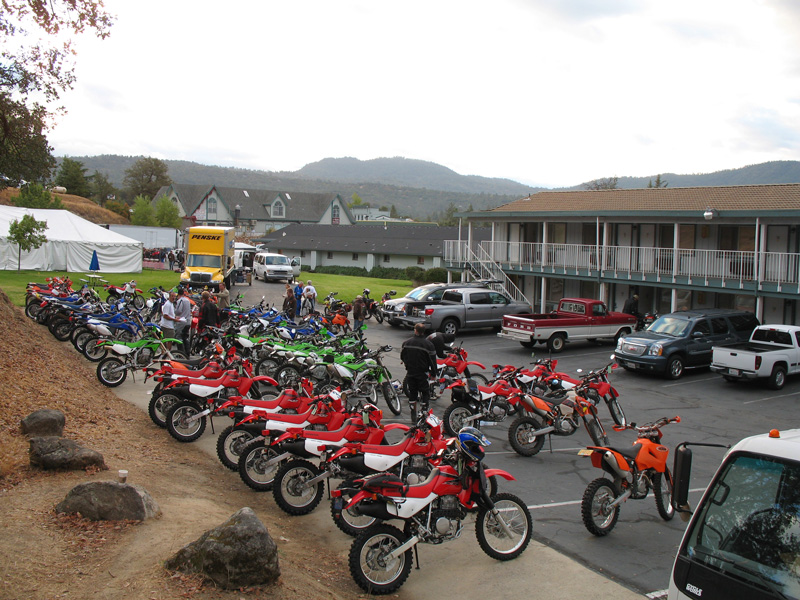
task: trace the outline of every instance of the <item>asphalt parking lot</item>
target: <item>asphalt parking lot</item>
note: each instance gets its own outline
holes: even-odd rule
[[[533,512],[536,539],[640,593],[651,594],[666,589],[674,556],[686,524],[677,516],[667,523],[659,517],[652,495],[644,500],[630,500],[623,504],[616,528],[606,537],[596,538],[586,530],[581,520],[580,503],[585,487],[603,472],[592,467],[589,459],[576,454],[591,441],[583,429],[568,437],[553,437],[536,457],[521,457],[513,451],[507,440],[509,420],[483,429],[491,441],[486,463],[506,470],[516,477],[515,482],[503,482],[501,487],[520,496]],[[800,426],[793,414],[800,391],[800,379],[791,379],[781,391],[772,391],[758,384],[731,384],[707,370],[690,372],[677,382],[615,368],[610,380],[620,393],[620,402],[630,422],[645,423],[663,416],[680,416],[682,422],[665,426],[663,442],[671,451],[682,441],[731,444],[746,436],[767,432],[772,428],[787,429]],[[458,333],[457,339],[469,351],[469,359],[484,363],[490,372],[492,363],[521,365],[531,361],[531,351],[496,336],[491,330]],[[599,368],[607,364],[615,346],[610,343],[571,343],[558,356],[558,370],[573,373]],[[398,349],[412,332],[368,321],[367,339],[370,346],[389,344],[397,349],[384,359],[394,376],[401,380],[404,374]],[[695,448],[690,500],[696,502],[725,453],[721,448]],[[284,284],[255,282],[250,286],[235,285],[233,293],[245,291],[247,305],[258,302],[263,295],[267,301],[279,304]],[[599,411],[612,443],[624,448],[634,442],[634,432],[612,432],[610,415],[603,406]],[[440,417],[450,398],[441,398],[432,406]],[[404,403],[404,413],[395,420],[409,421],[408,410]],[[545,356],[544,346],[536,346],[537,355]],[[385,419],[390,421],[393,415],[385,409]]]

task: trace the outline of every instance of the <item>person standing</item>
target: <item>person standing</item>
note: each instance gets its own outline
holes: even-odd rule
[[[296,316],[300,316],[301,314],[302,303],[304,284],[303,280],[298,280],[296,285],[294,288],[294,292],[296,303],[295,312]]]
[[[162,317],[160,323],[161,330],[164,338],[174,338],[177,319],[175,315],[175,306],[174,304],[177,298],[177,294],[173,291],[169,293],[169,297],[162,307]],[[167,350],[171,350],[173,342],[169,341],[165,343]]]
[[[191,330],[192,309],[190,300],[186,297],[185,288],[179,285],[177,295],[177,300],[175,303],[175,316],[177,320],[175,327],[175,336],[180,339],[184,351],[188,357],[190,353],[189,335]]]
[[[198,332],[210,326],[217,327],[219,322],[218,317],[218,312],[216,304],[212,299],[210,292],[206,290],[202,292],[202,302],[198,324]]]
[[[366,304],[362,295],[357,295],[354,301],[352,310],[353,316],[353,330],[357,332],[360,330],[363,325],[366,311]]]
[[[407,372],[406,379],[409,403],[414,421],[418,419],[420,415],[428,411],[430,400],[430,393],[429,374],[436,374],[436,352],[433,344],[425,335],[425,325],[418,322],[414,327],[414,335],[403,343],[400,357],[405,366]]]
[[[228,291],[224,281],[219,283],[219,291],[212,295],[216,298],[218,310],[229,308],[230,304],[230,292]]]
[[[634,294],[634,295],[627,299],[624,304],[622,312],[630,315],[639,316],[638,309],[638,294]]]
[[[317,292],[315,288],[312,284],[312,280],[308,280],[304,288],[303,292],[304,302],[307,309],[307,314],[313,312],[315,307],[315,301],[317,297]]]
[[[294,321],[295,316],[296,302],[295,293],[290,283],[286,283],[285,288],[283,306],[283,310],[286,316],[289,320]]]
[[[170,250],[167,256],[170,271],[174,271],[175,257],[173,250]]]

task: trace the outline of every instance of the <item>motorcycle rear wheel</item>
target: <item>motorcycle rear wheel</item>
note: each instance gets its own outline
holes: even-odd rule
[[[331,499],[331,515],[337,527],[346,534],[352,537],[356,537],[361,533],[378,522],[379,520],[375,517],[360,514],[356,509],[345,510],[344,507],[351,499],[341,495],[341,497]],[[352,480],[343,482],[336,488],[352,487]]]
[[[268,467],[264,466],[269,460],[277,455],[276,451],[268,445],[269,440],[259,437],[254,439],[243,448],[238,460],[237,469],[242,480],[247,486],[256,491],[263,492],[272,490],[274,479],[280,463]]]
[[[203,411],[194,401],[184,401],[174,406],[168,415],[167,420],[167,429],[171,436],[178,441],[184,443],[192,442],[198,439],[205,431],[207,418],[204,416],[196,420],[189,422],[188,420]]]
[[[514,559],[524,551],[530,542],[533,527],[532,518],[528,509],[519,497],[509,493],[500,493],[492,498],[497,512],[513,535],[510,539],[492,511],[485,507],[481,508],[477,515],[475,527],[477,540],[482,550],[491,558],[504,561]]]
[[[289,386],[300,381],[301,376],[299,370],[295,367],[291,365],[284,365],[275,372],[274,378],[278,383],[281,388]]]
[[[519,455],[528,457],[538,454],[545,442],[546,434],[537,435],[530,439],[532,432],[543,428],[543,423],[538,417],[530,415],[527,415],[516,418],[509,427],[508,434],[508,439],[511,446]]]
[[[104,385],[108,387],[116,387],[122,384],[126,379],[128,370],[122,360],[114,356],[103,359],[98,364],[96,372],[98,380]]]
[[[471,426],[476,427],[476,421],[466,421],[464,420],[474,415],[474,411],[468,404],[461,402],[453,402],[448,406],[443,415],[443,426],[449,437],[455,437],[461,429],[466,426]]]
[[[229,469],[235,471],[238,469],[238,461],[241,453],[247,445],[256,436],[244,429],[236,429],[234,425],[230,425],[221,431],[217,439],[217,455],[223,465]]]
[[[384,398],[389,408],[394,415],[400,415],[402,410],[401,402],[397,393],[390,381],[384,381],[381,385]]]
[[[254,376],[273,376],[279,367],[281,363],[273,358],[265,358],[258,361],[255,366],[254,371]]]
[[[185,398],[168,391],[157,395],[154,393],[148,405],[148,413],[152,421],[159,427],[166,428],[167,424],[167,416],[174,405],[185,400]]]
[[[584,493],[581,504],[581,513],[583,522],[588,531],[594,535],[600,537],[607,535],[614,527],[617,521],[620,509],[619,504],[609,511],[608,505],[620,495],[616,484],[607,478],[601,477],[590,483]]]
[[[67,319],[56,319],[48,326],[50,333],[59,341],[66,341],[70,339],[72,331],[74,327],[73,323]]]
[[[296,516],[308,514],[314,510],[321,500],[324,492],[324,481],[318,482],[312,486],[307,486],[305,482],[322,474],[321,470],[309,461],[302,459],[295,459],[288,462],[281,467],[276,474],[273,489],[273,494],[277,505],[289,515]]]
[[[659,514],[663,520],[668,521],[672,519],[675,514],[675,510],[672,504],[672,496],[673,492],[672,479],[672,475],[667,467],[664,473],[656,473],[652,479],[656,506]]]
[[[409,576],[412,565],[412,550],[408,549],[401,556],[387,562],[387,556],[406,541],[407,537],[396,527],[389,525],[377,525],[360,534],[352,543],[349,553],[349,565],[351,574],[357,585],[370,594],[381,595],[393,593],[401,587]]]

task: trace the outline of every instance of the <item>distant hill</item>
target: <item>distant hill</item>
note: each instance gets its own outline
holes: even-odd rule
[[[68,194],[54,193],[53,196],[60,199],[65,210],[69,211],[95,224],[130,224],[129,220],[116,213],[101,207],[91,200],[78,196]],[[0,205],[14,206],[12,198],[16,197],[19,193],[19,189],[15,188],[6,188],[0,191]]]
[[[530,187],[512,180],[461,175],[443,166],[425,161],[395,157],[363,161],[353,158],[329,158],[307,165],[295,172],[277,172],[204,165],[190,161],[166,160],[171,178],[177,183],[187,184],[303,192],[338,192],[348,201],[354,194],[373,207],[396,207],[400,214],[418,219],[435,219],[437,213],[443,213],[452,202],[460,211],[492,208],[544,189]],[[800,183],[800,161],[776,161],[706,174],[687,174],[661,173],[661,179],[671,187],[698,187],[787,183]],[[141,157],[135,156],[102,155],[71,158],[84,164],[89,174],[99,171],[106,174],[115,186],[121,187],[125,171]],[[618,177],[618,188],[644,188],[657,174],[647,177]],[[583,189],[585,184],[579,184],[565,189]]]

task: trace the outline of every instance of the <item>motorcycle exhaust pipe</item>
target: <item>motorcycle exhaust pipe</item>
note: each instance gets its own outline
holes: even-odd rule
[[[632,474],[628,471],[624,471],[620,468],[615,455],[612,451],[608,450],[603,453],[603,458],[605,462],[609,467],[614,474],[623,479],[630,481],[632,481]]]
[[[555,427],[551,425],[540,429],[533,432],[532,431],[530,435],[534,437],[541,435],[547,434],[552,432],[555,431]]]
[[[386,507],[386,502],[366,502],[362,501],[356,506],[357,513],[365,516],[369,516],[384,520],[396,519],[397,515],[390,514]]]

